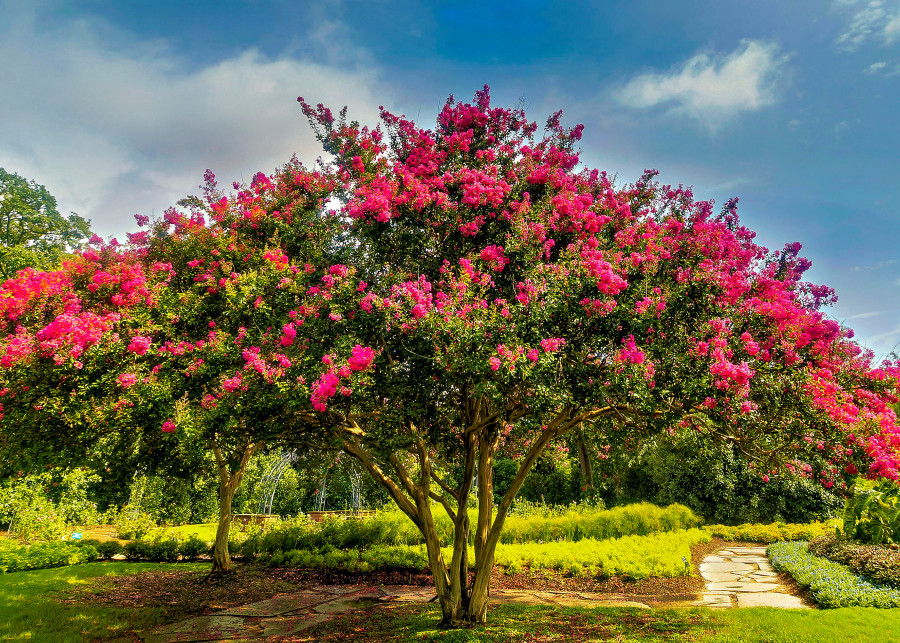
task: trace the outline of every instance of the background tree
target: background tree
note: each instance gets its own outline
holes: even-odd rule
[[[73,213],[66,218],[58,212],[56,200],[43,186],[0,168],[0,277],[7,279],[23,268],[30,267],[45,269],[58,265],[64,254],[79,247],[90,234],[90,222]]]

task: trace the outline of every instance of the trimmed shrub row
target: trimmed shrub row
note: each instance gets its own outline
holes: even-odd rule
[[[0,549],[0,573],[9,573],[30,570],[59,567],[95,561],[101,557],[98,552],[91,544],[77,545],[67,542],[58,541],[31,545],[17,546],[5,546]]]
[[[543,511],[520,513],[508,516],[501,537],[501,543],[576,541],[591,538],[597,540],[687,529],[699,526],[701,519],[688,508],[677,504],[663,508],[646,502],[607,510],[583,506],[549,514]],[[330,518],[321,523],[305,522],[289,522],[267,532],[250,535],[241,547],[241,553],[253,557],[269,552],[299,550],[315,551],[330,545],[341,550],[379,546],[418,545],[424,543],[421,535],[410,519],[398,510],[387,510],[363,519]],[[441,509],[435,509],[435,524],[441,546],[448,546],[452,543],[453,525]],[[470,521],[473,526],[477,523],[477,512],[470,510]],[[474,528],[469,543],[474,542]]]
[[[717,524],[703,526],[703,531],[728,541],[745,541],[771,543],[784,541],[801,540],[808,541],[829,531],[829,527],[825,523],[817,522],[805,524],[794,524],[777,522],[770,524],[745,524],[734,526]]]
[[[847,566],[853,572],[879,584],[900,588],[900,550],[893,550],[889,546],[879,545],[865,545],[844,539],[838,539],[834,534],[828,534],[810,541],[808,547],[809,551],[816,555]]]
[[[511,574],[518,574],[526,567],[533,571],[548,570],[585,578],[619,576],[641,580],[649,576],[672,577],[691,574],[691,568],[683,560],[690,560],[690,547],[699,542],[708,542],[711,536],[697,529],[605,540],[583,539],[576,543],[557,542],[541,544],[531,543],[499,544],[496,553],[496,564]],[[329,546],[313,550],[295,549],[262,553],[257,559],[260,563],[272,566],[290,566],[367,571],[386,569],[419,571],[427,569],[428,562],[424,545],[406,545],[384,546],[377,545],[366,549],[342,550]],[[448,561],[452,555],[451,548],[444,548],[444,557]],[[470,548],[469,560],[474,562],[474,550]]]
[[[774,568],[789,573],[800,586],[808,588],[819,605],[826,608],[851,607],[864,607],[891,608],[900,607],[900,590],[890,587],[880,586],[870,582],[853,573],[848,567],[810,553],[805,542],[780,542],[769,546],[767,552]]]

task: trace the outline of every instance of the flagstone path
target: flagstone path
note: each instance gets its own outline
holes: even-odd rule
[[[765,547],[731,547],[706,556],[700,564],[700,573],[706,583],[702,598],[693,604],[718,608],[767,606],[784,608],[809,609],[802,599],[794,595],[780,582],[777,572],[770,566]]]
[[[285,637],[295,635],[312,626],[330,620],[335,616],[349,611],[387,602],[410,602],[425,603],[435,598],[433,587],[409,586],[348,586],[334,585],[317,587],[289,594],[283,594],[270,599],[159,627],[141,635],[143,643],[175,643],[223,641],[254,641],[273,636]],[[647,605],[629,600],[625,597],[584,592],[552,592],[509,590],[492,590],[490,601],[529,604],[587,607],[632,607],[650,609]]]

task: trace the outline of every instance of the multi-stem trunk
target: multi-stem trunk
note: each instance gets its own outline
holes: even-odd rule
[[[452,627],[484,623],[486,619],[491,575],[494,567],[496,547],[512,502],[538,457],[552,440],[584,421],[593,419],[606,410],[576,414],[568,407],[559,412],[529,447],[508,490],[494,511],[493,462],[499,443],[499,434],[495,421],[482,423],[464,434],[463,483],[454,489],[434,474],[428,448],[420,438],[412,451],[418,461],[418,480],[410,473],[395,454],[386,463],[395,475],[389,476],[362,445],[360,437],[364,435],[357,426],[344,437],[344,449],[359,460],[367,471],[385,488],[400,508],[416,525],[423,536],[442,614],[441,626]],[[448,567],[442,552],[431,509],[431,500],[440,503],[453,522],[454,528],[452,558]],[[466,509],[476,467],[478,474],[477,500],[478,516],[474,532],[474,576],[470,584],[468,570],[468,541],[471,527]],[[439,494],[430,487],[435,479],[445,493]],[[456,501],[455,508],[447,496]]]
[[[213,550],[213,573],[229,571],[232,565],[228,544],[232,513],[232,503],[235,493],[239,486],[248,462],[257,447],[251,443],[246,445],[239,451],[240,459],[235,470],[231,472],[228,462],[218,446],[213,449],[216,458],[219,476],[219,518]]]

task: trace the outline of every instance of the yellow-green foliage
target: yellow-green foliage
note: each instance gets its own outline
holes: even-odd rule
[[[745,524],[736,526],[718,525],[704,525],[703,530],[713,536],[717,536],[729,541],[745,541],[771,543],[783,541],[802,540],[807,541],[827,533],[833,532],[833,528],[826,523],[817,522],[804,524],[774,523],[770,524]]]
[[[696,528],[662,533],[598,540],[591,538],[583,538],[576,543],[566,542],[500,544],[497,548],[496,563],[514,573],[526,565],[532,570],[545,569],[587,577],[620,575],[637,579],[645,578],[649,576],[672,577],[690,574],[690,569],[681,558],[691,561],[690,546],[700,542],[708,542],[712,536]]]
[[[501,543],[511,543],[565,541],[578,541],[588,538],[599,540],[634,535],[645,535],[657,532],[665,532],[696,527],[703,521],[686,506],[674,504],[664,508],[648,503],[639,503],[610,509],[575,508],[555,516],[511,515],[506,520],[501,538]]]
[[[671,577],[691,574],[683,559],[690,561],[690,547],[699,542],[709,542],[710,535],[698,529],[692,529],[600,541],[590,538],[582,539],[576,543],[568,542],[499,544],[496,551],[495,563],[510,573],[519,573],[524,566],[534,570],[550,570],[582,577],[605,577],[616,575],[637,579],[653,576]],[[379,569],[405,569],[419,571],[427,569],[428,563],[424,545],[376,545],[366,549],[341,550],[330,546],[313,550],[301,549],[279,550],[263,555],[259,560],[271,566],[292,566],[369,571]],[[448,564],[452,556],[452,548],[446,546],[441,552]],[[470,547],[468,557],[471,565],[475,560],[474,550]]]

